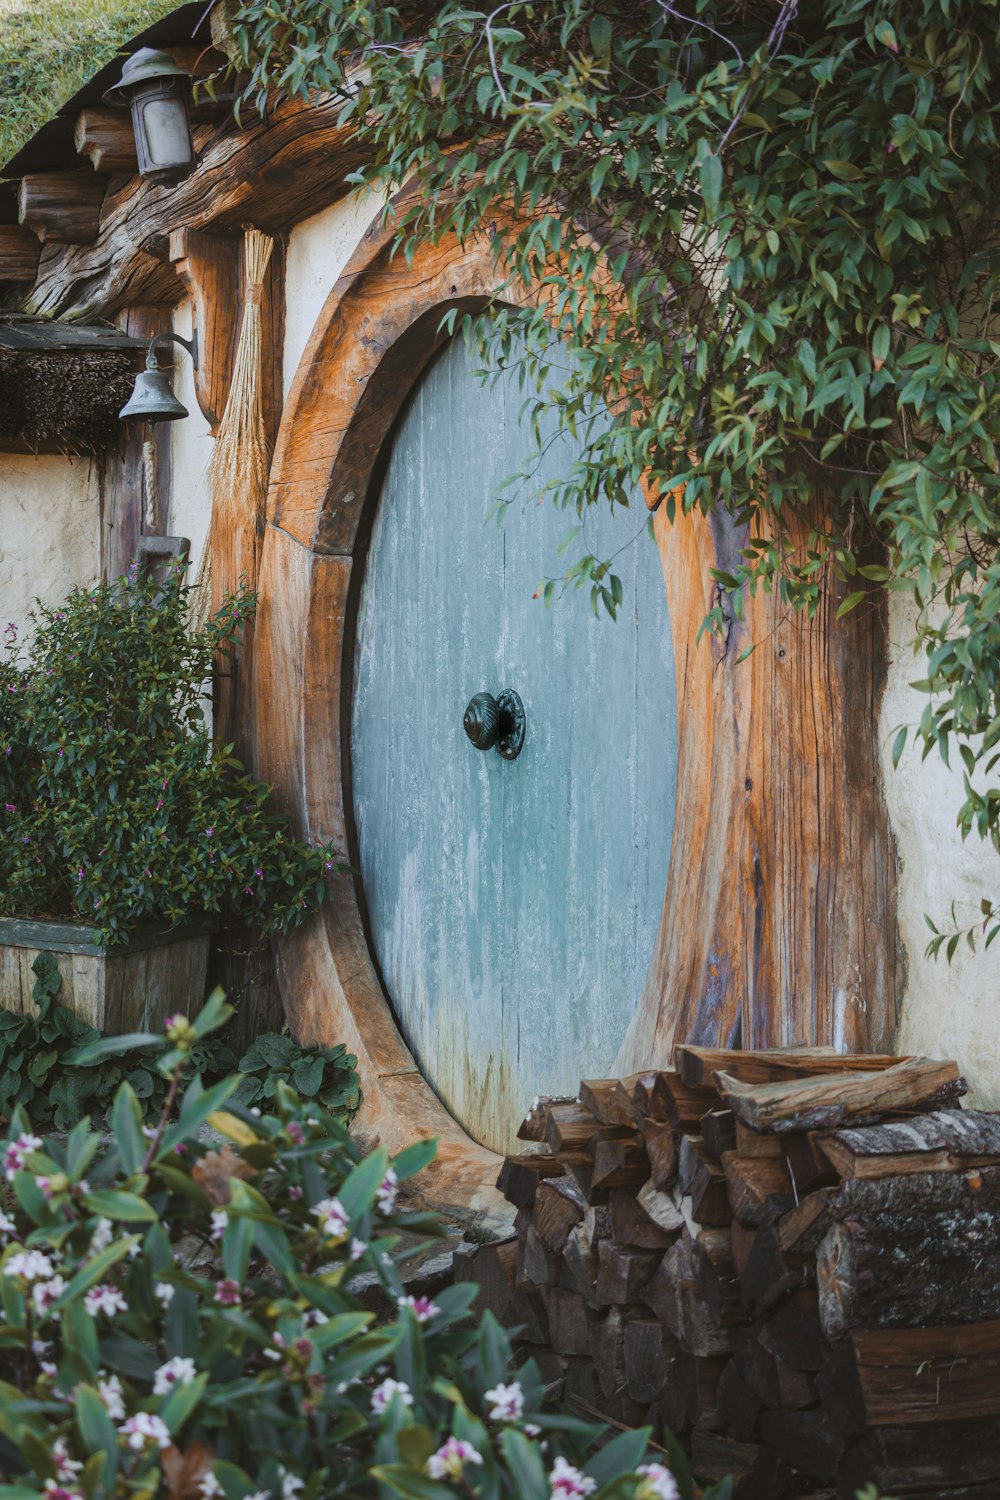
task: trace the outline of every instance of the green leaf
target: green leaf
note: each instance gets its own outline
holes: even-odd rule
[[[618,1435],[597,1452],[586,1464],[585,1471],[597,1481],[598,1487],[602,1487],[621,1473],[633,1473],[645,1456],[652,1429],[647,1427],[632,1430]]]
[[[135,1194],[122,1191],[108,1190],[97,1190],[84,1195],[83,1202],[90,1211],[109,1219],[127,1223],[138,1222],[154,1223],[158,1221],[158,1214],[151,1204]]]
[[[139,1170],[145,1157],[147,1145],[142,1129],[142,1111],[135,1093],[129,1083],[125,1082],[119,1086],[110,1115],[110,1125],[117,1144],[125,1173],[130,1176]]]
[[[858,606],[865,599],[865,590],[860,590],[851,593],[842,601],[836,612],[836,618],[840,619]]]
[[[86,1384],[81,1384],[76,1389],[74,1400],[77,1426],[81,1442],[86,1452],[102,1454],[104,1459],[104,1483],[109,1492],[113,1490],[118,1466],[117,1436],[112,1421],[96,1389]]]
[[[712,217],[718,209],[723,181],[723,169],[719,157],[707,151],[702,157],[699,166],[701,196],[705,212]]]
[[[521,1500],[547,1500],[549,1490],[545,1470],[538,1447],[523,1434],[515,1429],[509,1427],[504,1430],[501,1439],[502,1450]]]
[[[433,1480],[404,1464],[382,1464],[374,1467],[369,1471],[372,1477],[408,1500],[454,1500],[454,1493],[450,1487]]]
[[[897,732],[892,745],[891,756],[893,768],[897,767],[904,751],[908,735],[908,726],[903,726]]]
[[[209,1379],[209,1372],[203,1372],[186,1385],[176,1387],[165,1401],[160,1414],[172,1436],[176,1436],[200,1403]]]
[[[139,1048],[161,1046],[165,1045],[164,1039],[153,1033],[142,1032],[106,1037],[69,1050],[64,1057],[64,1063],[78,1067],[90,1067],[105,1060]]]
[[[436,1156],[438,1144],[438,1137],[414,1143],[392,1159],[392,1167],[400,1181],[409,1179],[424,1169]]]
[[[128,1254],[133,1245],[140,1243],[137,1235],[126,1235],[114,1242],[85,1263],[71,1279],[62,1293],[53,1305],[54,1309],[61,1310],[80,1297],[101,1281],[109,1269]]]

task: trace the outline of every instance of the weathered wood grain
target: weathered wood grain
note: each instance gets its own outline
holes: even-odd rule
[[[96,108],[84,109],[77,117],[74,128],[74,143],[77,153],[87,158],[96,171],[133,173],[137,171],[137,154],[130,113],[120,110]]]
[[[802,1078],[771,1084],[745,1084],[723,1072],[717,1074],[719,1091],[738,1119],[752,1130],[784,1133],[840,1124],[934,1103],[940,1099],[959,1096],[967,1091],[955,1062],[910,1057],[876,1073],[849,1072],[824,1078]]]
[[[830,1047],[792,1047],[751,1050],[700,1047],[687,1044],[675,1047],[675,1066],[682,1082],[691,1087],[713,1083],[714,1073],[721,1071],[745,1083],[778,1082],[788,1078],[836,1074],[846,1071],[880,1071],[901,1061],[899,1055],[840,1054]]]
[[[0,281],[32,283],[37,273],[41,251],[41,241],[33,231],[20,225],[0,224]]]
[[[28,175],[20,180],[18,192],[18,212],[20,224],[32,231],[41,242],[80,245],[92,243],[98,235],[101,207],[105,192],[106,178],[81,169],[67,172],[47,172]]]
[[[982,1111],[945,1110],[923,1115],[910,1120],[817,1135],[817,1146],[843,1178],[872,1178],[1000,1163],[1000,1116]]]

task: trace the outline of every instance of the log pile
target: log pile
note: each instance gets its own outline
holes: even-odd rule
[[[749,1053],[678,1047],[673,1070],[582,1084],[578,1099],[539,1100],[520,1129],[528,1149],[505,1160],[497,1184],[517,1210],[514,1236],[493,1245],[470,1247],[460,1274],[481,1283],[481,1302],[512,1326],[556,1392],[584,1412],[672,1430],[685,1443],[702,1482],[734,1473],[738,1500],[848,1496],[871,1481],[887,1494],[969,1500],[1000,1494],[1000,1116],[959,1108],[965,1085],[954,1062],[840,1055],[823,1048]]]

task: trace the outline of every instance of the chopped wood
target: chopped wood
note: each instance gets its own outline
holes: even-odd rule
[[[668,1248],[676,1238],[683,1224],[683,1218],[671,1200],[662,1194],[655,1194],[657,1199],[662,1199],[669,1208],[677,1222],[670,1222],[667,1228],[661,1227],[640,1203],[632,1190],[628,1188],[618,1188],[610,1191],[610,1204],[613,1240],[623,1247],[651,1250]]]
[[[37,272],[41,250],[41,241],[31,230],[20,225],[0,225],[0,281],[23,282],[33,282]]]
[[[513,1321],[508,1316],[510,1305],[515,1293],[518,1258],[518,1241],[515,1235],[505,1239],[484,1245],[462,1244],[456,1247],[456,1278],[476,1284],[479,1288],[475,1305],[477,1313],[481,1314],[488,1310],[501,1322]]]
[[[592,1189],[606,1190],[631,1184],[637,1187],[648,1179],[650,1167],[648,1156],[640,1136],[632,1136],[621,1139],[597,1140],[593,1146],[593,1164]],[[623,1127],[607,1127],[618,1129]]]
[[[573,1103],[567,1096],[542,1096],[535,1099],[517,1132],[517,1139],[538,1143],[544,1142],[549,1110],[553,1103]]]
[[[95,170],[109,173],[121,171],[132,173],[137,172],[137,152],[130,114],[121,110],[89,108],[77,115],[74,130],[74,142],[77,153],[87,157]]]
[[[829,1346],[821,1333],[817,1294],[814,1289],[805,1288],[792,1293],[764,1322],[759,1333],[760,1344],[778,1359],[797,1369],[817,1371],[822,1367],[829,1355]]]
[[[787,1135],[771,1137],[782,1145],[785,1163],[798,1201],[822,1187],[835,1185],[839,1177],[820,1147],[822,1136],[820,1132],[795,1132]]]
[[[32,173],[21,178],[18,191],[18,215],[20,224],[32,231],[42,243],[89,244],[97,238],[106,179],[88,170]]]
[[[559,1354],[582,1356],[590,1353],[590,1328],[585,1299],[577,1293],[558,1287],[551,1287],[543,1294],[548,1318],[551,1347]]]
[[[724,1370],[718,1386],[717,1397],[718,1409],[726,1431],[735,1439],[742,1442],[751,1442],[758,1432],[762,1403],[759,1393],[745,1380],[735,1359],[731,1359]]]
[[[690,1088],[681,1081],[676,1072],[668,1071],[640,1075],[633,1093],[636,1106],[641,1115],[666,1121],[683,1130],[698,1130],[703,1114],[719,1107],[718,1091],[712,1086]]]
[[[840,1472],[842,1493],[853,1495],[855,1489],[875,1483],[881,1493],[895,1495],[912,1491],[921,1494],[924,1500],[939,1500],[939,1496],[959,1495],[961,1485],[982,1486],[983,1500],[1000,1494],[1000,1420],[975,1418],[945,1423],[874,1427],[850,1448]]]
[[[545,1245],[532,1224],[519,1244],[519,1252],[517,1282],[518,1288],[526,1286],[537,1288],[554,1285],[558,1275],[558,1257]]]
[[[601,1127],[588,1110],[576,1101],[551,1102],[547,1107],[544,1138],[551,1151],[560,1157],[568,1165],[578,1162],[590,1166],[589,1146]]]
[[[747,1084],[721,1070],[716,1075],[719,1091],[738,1119],[754,1130],[780,1133],[826,1126],[832,1127],[890,1113],[906,1107],[928,1106],[965,1093],[967,1087],[955,1062],[913,1058],[874,1073],[858,1070],[820,1078],[807,1077],[769,1084]]]
[[[763,1133],[752,1130],[734,1116],[735,1136],[736,1143],[735,1148],[740,1155],[746,1157],[781,1157],[783,1153],[783,1138],[767,1133]]]
[[[679,1134],[671,1124],[650,1119],[644,1119],[641,1126],[642,1137],[649,1157],[651,1181],[657,1189],[666,1189],[676,1180],[679,1156]]]
[[[818,1137],[817,1145],[842,1178],[873,1178],[936,1171],[950,1171],[960,1167],[994,1165],[1000,1162],[1000,1117],[983,1111],[941,1110],[909,1120],[833,1132]]]
[[[667,1365],[664,1352],[664,1329],[658,1321],[646,1318],[636,1318],[626,1324],[624,1330],[623,1351],[626,1386],[629,1394],[633,1399],[647,1403],[655,1402],[662,1393],[667,1377]]]
[[[625,1125],[638,1130],[639,1118],[632,1099],[632,1089],[635,1079],[585,1080],[580,1085],[580,1101],[602,1125]]]
[[[766,1313],[790,1291],[807,1283],[814,1271],[809,1258],[781,1250],[777,1229],[772,1225],[757,1231],[753,1236],[740,1279],[742,1306],[744,1312],[754,1316]]]
[[[560,1285],[583,1296],[590,1306],[596,1307],[600,1305],[596,1293],[596,1283],[598,1260],[596,1252],[591,1250],[590,1243],[583,1225],[578,1225],[568,1234],[563,1252],[560,1269]]]
[[[772,1158],[744,1158],[733,1152],[727,1152],[722,1161],[726,1182],[728,1199],[733,1215],[740,1223],[755,1228],[771,1224],[796,1205],[791,1180],[783,1160]]]
[[[673,1240],[684,1225],[686,1219],[672,1196],[659,1190],[654,1186],[652,1177],[639,1191],[636,1200],[638,1204],[658,1228],[669,1236]]]
[[[728,1227],[730,1233],[731,1247],[734,1263],[739,1274],[743,1276],[755,1236],[755,1231],[733,1219]]]
[[[624,1331],[626,1324],[634,1314],[612,1305],[605,1317],[590,1323],[590,1346],[600,1386],[604,1395],[609,1399],[618,1397],[625,1389],[627,1380],[624,1353]]]
[[[565,1167],[556,1157],[548,1153],[540,1154],[524,1153],[505,1157],[495,1184],[508,1201],[516,1207],[531,1208],[534,1203],[538,1185],[542,1180],[565,1176]]]
[[[681,1193],[690,1197],[692,1216],[698,1223],[719,1226],[727,1224],[731,1217],[724,1169],[705,1152],[699,1137],[687,1134],[681,1141],[679,1160],[679,1186]]]
[[[731,1110],[715,1109],[707,1112],[700,1120],[701,1137],[705,1149],[712,1158],[719,1161],[724,1153],[736,1149],[736,1131],[735,1118]]]
[[[732,1259],[731,1240],[729,1228],[703,1228],[693,1243],[693,1267],[698,1289],[704,1299],[710,1315],[719,1326],[727,1328],[740,1320],[742,1311],[740,1279]]]
[[[596,1290],[599,1301],[608,1304],[624,1304],[638,1301],[646,1284],[650,1280],[660,1261],[658,1252],[627,1249],[616,1245],[609,1240],[602,1240],[598,1248],[599,1264]]]
[[[768,1448],[796,1471],[825,1482],[835,1479],[845,1444],[844,1436],[836,1429],[822,1410],[790,1412],[772,1411],[762,1414],[761,1433]]]
[[[533,1221],[534,1229],[548,1249],[558,1255],[563,1252],[570,1231],[583,1220],[587,1204],[577,1184],[570,1178],[543,1180],[539,1185],[534,1206]]]
[[[900,1063],[900,1056],[857,1053],[843,1054],[830,1047],[800,1047],[746,1051],[738,1049],[716,1049],[682,1045],[675,1049],[674,1062],[681,1080],[691,1087],[712,1082],[716,1072],[724,1072],[744,1082],[754,1084],[776,1082],[803,1076],[811,1077],[854,1071],[883,1071]]]

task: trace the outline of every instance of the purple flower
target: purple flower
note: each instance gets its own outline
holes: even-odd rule
[[[242,1298],[242,1292],[238,1283],[231,1278],[223,1278],[217,1282],[214,1299],[216,1303],[226,1306],[237,1306],[241,1304]]]

